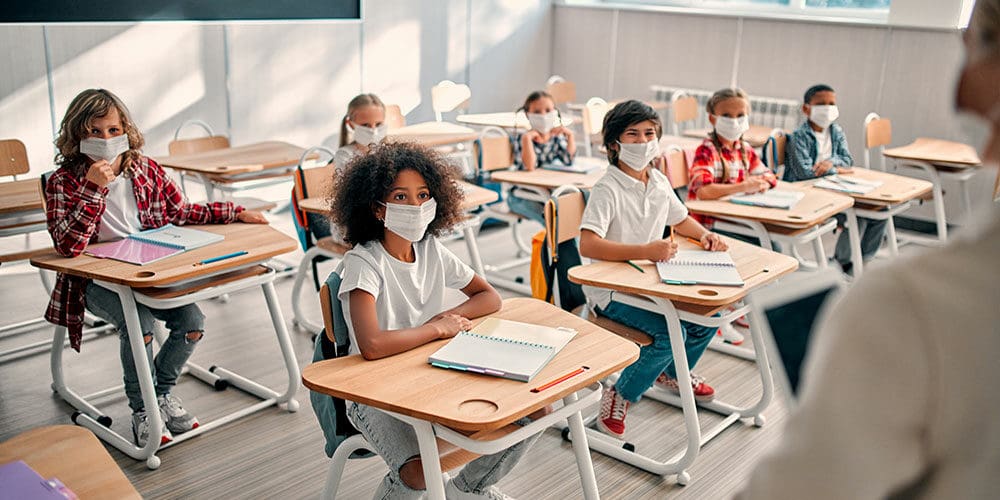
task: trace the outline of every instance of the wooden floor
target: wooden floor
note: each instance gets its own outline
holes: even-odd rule
[[[323,454],[323,437],[311,409],[307,391],[300,385],[297,396],[301,409],[293,414],[273,407],[160,452],[163,464],[156,472],[112,449],[111,454],[145,498],[317,498],[322,488],[329,459]],[[673,477],[658,477],[594,452],[593,459],[600,491],[604,498],[728,498],[738,491],[756,460],[777,438],[786,413],[779,394],[766,412],[767,422],[763,429],[738,423],[707,444],[690,471],[692,482],[687,486],[678,486]],[[212,301],[201,304],[208,318],[205,338],[192,359],[206,366],[219,364],[281,389],[286,380],[262,294],[257,290],[248,290],[231,296],[228,304]],[[52,393],[47,354],[43,353],[0,363],[0,441],[35,426],[70,423],[71,408]],[[499,484],[507,494],[521,499],[581,498],[581,489],[571,446],[554,430],[548,430],[516,469]],[[630,411],[628,436],[641,452],[661,460],[669,459],[685,440],[680,410],[646,399]],[[120,382],[119,342],[115,334],[85,342],[81,353],[66,352],[67,378],[85,394]],[[754,364],[709,350],[696,369],[711,382],[722,400],[742,405],[756,399],[761,388]],[[40,315],[47,301],[36,272],[25,265],[0,267],[0,325]],[[233,388],[218,393],[193,378],[184,377],[175,391],[203,422],[256,400]],[[342,498],[368,498],[386,469],[378,458],[349,462],[341,491]],[[301,367],[311,360],[310,335],[291,326],[290,278],[275,283]],[[479,240],[486,261],[510,257],[510,233],[507,229],[487,231]],[[114,419],[113,428],[129,433],[128,409],[123,395],[114,394],[99,404]],[[0,339],[0,351],[33,340],[50,338],[52,330],[47,326],[30,333]],[[271,217],[275,226],[291,232],[288,213]],[[447,243],[463,260],[467,255],[463,241]],[[702,427],[721,421],[721,417],[702,411]],[[311,298],[304,301],[318,322],[318,307]],[[302,253],[285,256],[296,263]],[[522,231],[527,235],[538,229],[528,226]]]

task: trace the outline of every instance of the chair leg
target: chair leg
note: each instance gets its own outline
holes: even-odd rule
[[[899,253],[898,247],[898,243],[894,223],[893,217],[887,217],[887,232],[888,242],[890,254],[893,257],[897,257]]]
[[[361,434],[357,434],[347,439],[340,444],[331,458],[331,461],[321,498],[325,500],[335,499],[339,484],[348,459],[355,452],[364,449],[371,449],[371,447]]]

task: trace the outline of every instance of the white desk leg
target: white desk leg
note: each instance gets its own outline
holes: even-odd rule
[[[586,432],[581,414],[577,411],[567,418],[572,438],[572,443],[581,480],[585,500],[599,500],[599,494]],[[577,401],[578,396],[574,393],[562,399],[565,405],[569,405]]]
[[[852,273],[855,279],[860,278],[863,272],[863,259],[860,242],[860,237],[855,210],[851,208],[845,211],[847,228],[851,250]]]
[[[471,262],[470,263],[475,273],[485,278],[486,274],[485,268],[481,258],[476,237],[475,227],[471,224],[466,224],[462,231],[469,254]]]
[[[696,405],[691,384],[691,379],[680,320],[672,303],[668,300],[658,297],[651,297],[664,315],[668,332],[679,388],[681,402],[687,435],[687,448],[685,454],[676,462],[678,483],[685,486],[690,480],[690,475],[684,470],[692,464],[700,451],[701,431]]]
[[[414,419],[409,422],[414,428],[417,437],[425,481],[427,500],[445,500],[444,489],[444,483],[440,463],[439,452],[433,428],[429,422]]]
[[[299,406],[294,397],[300,383],[300,372],[294,350],[291,344],[278,300],[275,293],[272,280],[261,284],[280,348],[283,356],[288,378],[287,390],[277,398],[277,403],[286,403],[286,409],[290,412],[296,412]]]

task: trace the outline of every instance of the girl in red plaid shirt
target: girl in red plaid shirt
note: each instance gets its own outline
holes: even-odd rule
[[[84,251],[88,244],[125,237],[131,233],[172,223],[178,225],[241,222],[267,224],[264,216],[227,202],[189,204],[177,186],[154,161],[140,152],[144,139],[121,100],[109,91],[102,89],[89,89],[80,93],[70,104],[56,140],[58,168],[46,183],[47,225],[56,250],[64,256],[75,257]],[[72,348],[79,350],[85,308],[117,326],[121,342],[120,354],[126,395],[133,412],[133,432],[138,446],[143,447],[148,437],[149,423],[143,403],[121,304],[117,294],[83,278],[59,274],[46,314],[48,321],[68,327]],[[204,316],[195,304],[160,311],[137,303],[148,358],[152,358],[151,343],[156,319],[164,321],[170,333],[150,365],[164,425],[163,442],[172,440],[171,432],[179,433],[198,427],[197,419],[184,409],[179,399],[170,393],[182,368],[203,335]]]

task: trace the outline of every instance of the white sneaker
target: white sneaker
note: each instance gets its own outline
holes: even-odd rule
[[[196,418],[183,408],[181,400],[177,397],[169,393],[157,397],[158,404],[162,417],[167,428],[174,433],[183,433],[198,427],[199,424]]]
[[[741,345],[744,341],[744,336],[733,327],[732,324],[727,323],[720,328],[718,333],[726,343],[734,345]]]
[[[480,493],[465,492],[456,486],[453,478],[447,482],[445,489],[445,495],[448,500],[479,500],[483,499],[492,500],[514,500],[513,498],[506,495],[495,486],[492,486]]]
[[[145,447],[149,437],[150,424],[146,410],[141,410],[132,414],[132,426],[133,436],[137,446],[141,448]],[[160,443],[161,446],[172,441],[172,435],[164,422]]]

